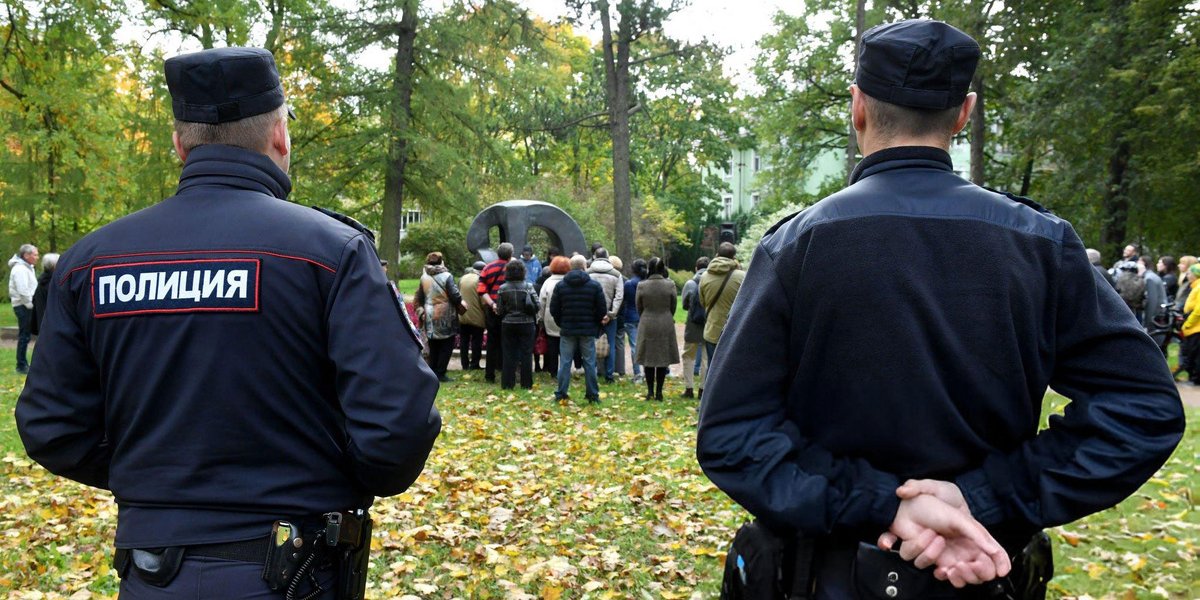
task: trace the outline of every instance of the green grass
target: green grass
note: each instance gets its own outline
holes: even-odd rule
[[[12,308],[11,302],[6,301],[0,304],[0,327],[13,327],[17,326],[16,315]]]
[[[403,495],[377,501],[370,597],[476,598],[539,597],[586,598],[716,598],[723,552],[745,513],[711,485],[694,463],[695,402],[678,399],[679,380],[669,380],[666,403],[639,400],[643,388],[626,382],[602,387],[603,403],[597,406],[551,402],[552,379],[539,374],[534,392],[504,392],[480,381],[481,373],[451,373],[458,380],[443,387],[438,402],[446,425],[422,477]],[[1090,595],[1094,598],[1197,598],[1200,516],[1192,500],[1200,490],[1200,435],[1191,432],[1157,477],[1116,508],[1053,531],[1059,575],[1053,580],[1051,597]],[[0,541],[0,595],[17,590],[69,595],[83,589],[114,595],[117,581],[106,567],[116,512],[109,495],[50,476],[24,458],[10,418],[0,424],[3,482],[0,499]],[[0,412],[10,415],[23,378],[0,368]],[[1065,401],[1051,393],[1047,411],[1057,410]],[[13,350],[0,348],[0,362],[13,363]],[[582,381],[575,380],[570,392],[582,399]],[[1200,418],[1200,410],[1189,409],[1190,419]]]
[[[419,286],[419,279],[402,279],[397,282],[397,287],[404,295],[406,300],[410,302],[412,301],[412,297],[415,293]]]

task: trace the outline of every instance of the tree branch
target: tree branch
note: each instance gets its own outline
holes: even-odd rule
[[[18,100],[22,100],[25,98],[25,94],[17,90],[13,87],[7,82],[0,78],[0,87],[6,90],[15,96]]]
[[[628,63],[630,67],[638,65],[642,63],[649,62],[670,56],[689,54],[693,49],[692,45],[686,47],[633,60]]]

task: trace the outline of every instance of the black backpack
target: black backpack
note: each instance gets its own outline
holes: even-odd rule
[[[696,284],[696,289],[695,294],[692,298],[687,313],[687,321],[692,324],[702,326],[706,323],[707,314],[699,297],[699,274],[693,280]]]
[[[1144,308],[1146,287],[1145,280],[1137,272],[1136,264],[1132,262],[1123,262],[1117,265],[1116,272],[1115,287],[1120,296],[1135,314]]]

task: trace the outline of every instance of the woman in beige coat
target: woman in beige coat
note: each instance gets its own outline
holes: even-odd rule
[[[675,311],[677,299],[677,290],[674,282],[667,277],[667,270],[664,261],[658,257],[654,257],[648,262],[648,278],[637,285],[636,305],[640,315],[637,337],[638,341],[635,361],[644,367],[647,386],[647,399],[663,400],[662,390],[670,365],[680,363],[680,357],[673,315]]]

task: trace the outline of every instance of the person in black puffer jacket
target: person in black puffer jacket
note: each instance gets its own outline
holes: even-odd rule
[[[571,268],[555,290],[551,300],[550,312],[560,329],[560,354],[558,376],[558,387],[555,394],[557,400],[567,399],[571,375],[571,365],[576,354],[582,357],[585,376],[586,396],[589,402],[599,403],[599,392],[596,369],[595,341],[601,330],[601,324],[607,313],[607,299],[600,284],[591,279],[585,271],[586,261],[582,256],[576,255],[570,261]]]
[[[505,282],[499,289],[497,300],[502,330],[502,350],[503,356],[501,380],[501,389],[512,389],[516,382],[516,373],[519,365],[521,386],[525,389],[532,389],[532,354],[536,329],[536,316],[538,312],[538,299],[532,284],[525,280],[526,271],[525,264],[518,260],[512,260],[505,267]]]

